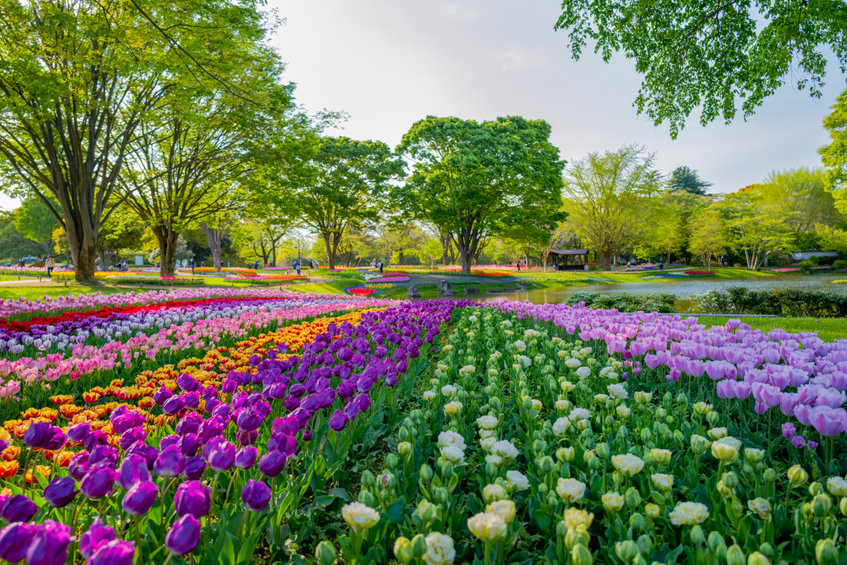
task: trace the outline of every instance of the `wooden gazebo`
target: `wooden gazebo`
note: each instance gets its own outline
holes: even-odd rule
[[[556,270],[580,270],[584,269],[586,262],[586,257],[588,253],[588,249],[583,249],[575,248],[573,249],[554,249],[550,251],[553,265],[555,265]]]

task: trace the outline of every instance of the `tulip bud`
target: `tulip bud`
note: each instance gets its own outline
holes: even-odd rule
[[[847,516],[847,497],[845,497],[840,500],[839,504],[839,508],[841,512],[844,516]]]
[[[586,546],[582,545],[575,545],[571,550],[571,555],[572,561],[574,565],[591,565],[593,562],[593,558],[590,552]]]
[[[643,534],[636,540],[640,550],[640,554],[647,555],[651,555],[653,551],[653,541],[651,537],[647,534]]]
[[[374,498],[370,491],[366,490],[361,490],[357,500],[366,506],[373,508],[377,505]]]
[[[711,411],[707,413],[706,418],[708,423],[713,427],[719,422],[720,418],[717,412],[715,411]]]
[[[490,463],[486,463],[485,467],[485,471],[487,476],[493,476],[497,474],[497,466],[493,463],[488,462]]]
[[[499,412],[502,406],[500,399],[495,395],[491,395],[489,402],[490,406],[494,411]]]
[[[835,545],[830,538],[818,540],[815,547],[815,554],[818,565],[834,565],[838,563],[839,559],[839,552]]]
[[[399,465],[399,459],[395,453],[389,453],[386,457],[386,466],[390,469],[396,469]]]
[[[547,451],[547,443],[542,440],[535,440],[532,444],[532,448],[535,453],[543,453]]]
[[[427,523],[431,522],[436,518],[437,512],[437,507],[429,501],[423,498],[419,503],[417,508],[417,512],[422,522]]]
[[[746,562],[744,553],[740,546],[734,544],[728,548],[726,556],[727,565],[745,565]]]
[[[315,552],[315,557],[320,565],[331,565],[336,561],[337,553],[332,543],[328,541],[321,541],[317,546]]]
[[[721,481],[722,480],[724,484],[727,488],[733,489],[737,488],[739,482],[737,476],[732,472],[727,472],[723,474]]]
[[[556,450],[556,455],[557,459],[561,462],[572,462],[575,456],[575,451],[573,447],[568,447],[566,448],[560,448]],[[590,453],[589,451],[585,453]]]
[[[648,428],[643,428],[640,433],[642,443],[646,445],[650,443],[652,439],[652,433],[650,429]]]
[[[621,542],[617,542],[615,545],[615,552],[619,559],[623,560],[625,562],[629,562],[635,559],[639,554],[639,547],[633,540],[626,540]]]
[[[638,531],[645,529],[646,524],[644,517],[640,513],[636,512],[630,517],[629,524],[632,529]]]
[[[415,559],[420,559],[426,553],[427,549],[426,541],[425,537],[421,534],[416,534],[413,538],[411,542],[413,555]]]
[[[557,494],[553,492],[549,492],[546,497],[547,501],[547,504],[551,506],[555,506],[560,500],[560,499]]]
[[[550,456],[543,456],[540,461],[540,467],[543,473],[547,473],[551,472],[555,468],[555,464],[553,460]]]
[[[712,552],[716,552],[718,547],[725,544],[723,536],[716,531],[711,531],[708,537],[708,546]]]
[[[590,542],[590,536],[585,530],[579,530],[569,529],[565,536],[565,544],[567,548],[572,549],[578,545],[588,546]]]
[[[637,508],[642,502],[640,494],[634,487],[630,487],[625,494],[625,499],[626,505],[630,508]]]
[[[747,561],[747,565],[770,565],[770,560],[764,555],[757,551],[749,555]]]
[[[814,496],[818,495],[824,492],[824,489],[820,482],[815,481],[810,484],[808,489],[810,494]]]
[[[610,449],[607,443],[601,442],[596,445],[595,449],[598,457],[605,460],[609,458],[611,454]]]
[[[362,471],[361,479],[361,483],[364,488],[369,488],[373,486],[375,482],[375,478],[372,472],[368,470]]]
[[[684,435],[681,431],[677,429],[678,430],[674,430],[673,434],[674,442],[677,444],[684,444],[685,440]]]
[[[442,476],[444,479],[448,479],[452,477],[454,473],[453,466],[451,462],[446,460],[442,460],[440,466],[441,466]]]
[[[431,482],[433,475],[433,470],[428,464],[424,463],[420,469],[420,476],[422,481],[427,482]]]
[[[775,481],[776,477],[776,471],[772,468],[766,468],[763,474],[763,477],[766,482],[771,482]]]
[[[794,465],[788,470],[787,475],[791,486],[798,486],[804,484],[808,479],[808,474],[803,468],[798,465]]]
[[[699,524],[693,526],[690,531],[690,538],[692,543],[696,545],[701,545],[705,543],[706,539],[705,535],[702,529]]]
[[[762,554],[769,558],[773,558],[775,553],[773,547],[769,543],[765,542],[760,545],[759,550]]]
[[[665,408],[660,406],[656,409],[655,414],[656,418],[659,419],[663,419],[667,416],[667,412]]]
[[[442,487],[435,487],[433,490],[434,497],[438,503],[443,504],[447,502],[449,498],[449,494],[446,488]]]
[[[645,514],[651,519],[655,519],[659,517],[661,510],[659,506],[652,503],[648,503],[645,507]]]
[[[403,441],[398,444],[397,449],[398,453],[403,456],[407,461],[411,455],[413,451],[412,444],[407,441]]]
[[[414,557],[411,543],[409,539],[403,536],[396,539],[393,549],[395,555],[400,562],[405,563],[409,563],[412,559]]]
[[[408,428],[404,426],[399,429],[398,435],[399,439],[403,442],[408,442],[411,438],[411,434]]]
[[[819,494],[813,498],[813,502],[812,502],[815,515],[820,518],[826,515],[832,507],[832,501],[828,494]]]

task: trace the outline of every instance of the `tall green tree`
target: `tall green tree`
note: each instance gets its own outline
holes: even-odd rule
[[[730,244],[744,256],[747,268],[751,270],[758,270],[766,261],[771,254],[788,251],[793,248],[793,235],[783,218],[769,210],[760,191],[755,184],[728,195],[720,204],[719,208],[723,214]]]
[[[157,2],[153,0],[77,0],[0,0],[0,154],[5,177],[14,177],[14,186],[36,193],[64,228],[75,265],[77,281],[93,283],[98,234],[121,200],[117,193],[117,182],[142,118],[156,109],[176,86],[185,82],[221,86],[248,101],[251,94],[237,85],[239,51],[264,39],[263,18],[258,8],[259,0],[226,0]],[[51,195],[58,205],[50,204]]]
[[[712,186],[712,183],[702,180],[699,176],[696,170],[693,170],[686,166],[680,166],[673,171],[668,181],[668,189],[672,192],[684,191],[696,195],[704,196],[708,187]]]
[[[842,213],[847,214],[847,89],[837,99],[832,108],[832,113],[825,118],[823,124],[830,136],[830,143],[819,150],[823,163],[827,170],[827,176],[828,188],[832,191],[836,205]]]
[[[785,82],[795,82],[799,89],[808,89],[812,96],[820,96],[828,58],[833,57],[843,72],[847,66],[847,4],[841,0],[755,0],[742,2],[718,0],[682,0],[675,2],[658,2],[654,0],[612,0],[601,2],[586,0],[562,0],[562,12],[554,28],[568,31],[571,54],[578,60],[589,40],[607,62],[616,51],[634,61],[635,70],[644,77],[634,104],[639,113],[645,112],[657,125],[667,121],[672,137],[676,137],[688,116],[699,107],[701,125],[722,117],[727,123],[735,117],[739,103],[745,117],[751,114]]]
[[[688,248],[689,252],[700,257],[707,269],[711,269],[711,262],[714,257],[723,255],[728,247],[722,214],[716,206],[712,206],[699,210],[691,219],[691,232],[688,242]]]
[[[279,213],[296,218],[317,234],[324,243],[330,269],[334,268],[342,240],[347,229],[358,229],[376,221],[386,208],[386,197],[391,183],[403,175],[403,164],[384,143],[376,141],[359,141],[344,137],[314,137],[311,145],[304,144],[286,155],[286,161],[279,164],[276,177],[269,179],[268,187],[263,192],[265,201],[274,204]]]
[[[50,255],[53,251],[53,232],[59,225],[48,207],[38,198],[31,196],[22,202],[20,207],[14,211],[13,218],[15,228],[19,233],[42,246],[45,255]]]
[[[551,129],[547,122],[516,117],[507,117],[485,122],[431,116],[414,124],[404,136],[397,150],[412,163],[413,174],[404,185],[395,189],[394,195],[401,207],[420,220],[430,223],[446,234],[457,249],[463,272],[468,273],[486,238],[510,227],[539,226],[552,230],[561,218],[561,173],[565,163],[560,159],[558,150],[549,140]]]
[[[566,174],[564,193],[569,225],[588,247],[593,248],[600,258],[604,269],[609,269],[613,260],[623,249],[637,244],[649,226],[644,220],[651,211],[652,199],[657,193],[661,185],[661,177],[654,167],[654,156],[646,153],[642,147],[630,145],[613,152],[593,153],[571,165]]]

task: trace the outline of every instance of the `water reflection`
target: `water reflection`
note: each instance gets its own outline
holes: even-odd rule
[[[846,274],[831,274],[829,275],[786,275],[738,279],[700,278],[685,280],[655,280],[632,283],[613,283],[578,285],[553,289],[533,289],[523,292],[516,292],[482,295],[479,300],[491,300],[502,299],[528,301],[538,304],[554,304],[564,302],[576,292],[596,292],[602,294],[628,293],[637,294],[671,293],[683,299],[714,290],[721,290],[734,286],[743,286],[753,290],[762,290],[795,289],[809,291],[820,291],[847,294],[847,284],[834,284],[827,281],[847,279]]]

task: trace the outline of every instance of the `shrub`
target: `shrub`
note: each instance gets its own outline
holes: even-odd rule
[[[833,262],[833,268],[838,269],[843,269],[847,268],[847,260],[837,260]]]
[[[731,287],[723,291],[711,291],[695,298],[703,312],[726,314],[753,314],[798,317],[847,317],[847,296],[825,292],[790,289],[771,291],[752,291],[743,287]]]
[[[675,312],[675,306],[676,296],[672,294],[665,294],[635,295],[623,293],[619,294],[601,294],[593,292],[577,292],[568,299],[567,303],[573,305],[583,301],[587,306],[596,309],[616,309],[621,312],[637,312],[635,311],[670,313]]]
[[[798,265],[802,270],[808,270],[812,269],[815,265],[816,263],[810,260],[803,260],[805,261],[801,261]]]

